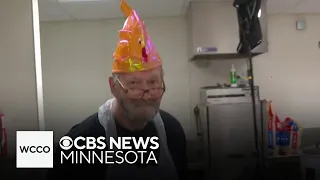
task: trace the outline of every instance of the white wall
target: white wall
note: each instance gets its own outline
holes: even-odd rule
[[[15,155],[15,132],[18,130],[38,130],[37,115],[36,83],[34,61],[33,35],[32,18],[32,7],[31,0],[1,0],[0,11],[0,93],[0,109],[5,115],[5,125],[7,130],[9,151],[10,155]]]
[[[111,97],[108,85],[108,77],[111,73],[112,55],[118,39],[117,32],[123,25],[124,20],[109,20],[107,21],[85,21],[41,23],[42,58],[43,64],[44,98],[45,118],[48,128],[56,131],[58,137],[62,135],[73,125],[81,121],[86,117],[97,110],[98,106]],[[261,97],[273,100],[275,108],[281,117],[290,116],[298,120],[304,127],[320,126],[320,122],[317,117],[320,117],[319,107],[320,99],[316,92],[320,86],[317,69],[320,65],[320,51],[317,44],[320,39],[320,15],[314,15],[306,16],[308,29],[300,32],[295,30],[295,16],[271,16],[269,22],[270,52],[254,59],[256,82],[261,88]],[[162,108],[170,112],[180,120],[190,139],[194,137],[194,124],[193,109],[199,99],[199,88],[205,86],[228,82],[228,72],[233,62],[237,69],[243,71],[246,67],[245,60],[203,61],[196,64],[187,60],[187,45],[186,24],[184,18],[173,17],[171,18],[147,19],[146,22],[149,33],[164,61],[165,79],[168,89],[163,100]]]
[[[301,17],[293,15],[286,15],[282,16],[272,16],[269,21],[270,25],[269,32],[270,44],[269,53],[255,59],[255,68],[256,80],[261,89],[261,95],[266,98],[273,100],[275,108],[278,112],[281,118],[285,118],[286,116],[290,116],[298,121],[305,127],[320,127],[320,98],[319,94],[320,82],[319,78],[320,56],[320,49],[318,46],[320,39],[320,15],[311,15],[305,16],[308,28],[304,31],[299,31],[295,30],[295,20]]]

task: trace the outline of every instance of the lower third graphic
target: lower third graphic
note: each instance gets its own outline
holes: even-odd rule
[[[16,167],[19,168],[52,168],[53,166],[53,131],[17,131],[16,136]]]

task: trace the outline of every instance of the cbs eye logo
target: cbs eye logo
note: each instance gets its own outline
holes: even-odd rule
[[[68,150],[72,148],[73,144],[73,142],[72,138],[68,137],[69,136],[65,136],[61,138],[59,142],[60,147],[64,150]]]

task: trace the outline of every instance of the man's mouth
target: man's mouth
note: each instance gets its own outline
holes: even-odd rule
[[[142,107],[140,108],[147,107],[154,107],[154,105],[146,104],[142,105],[135,105],[135,107]]]

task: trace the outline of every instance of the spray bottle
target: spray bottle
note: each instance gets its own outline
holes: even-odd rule
[[[237,75],[236,70],[234,66],[234,64],[232,64],[232,67],[230,71],[230,83],[231,87],[237,87]]]

